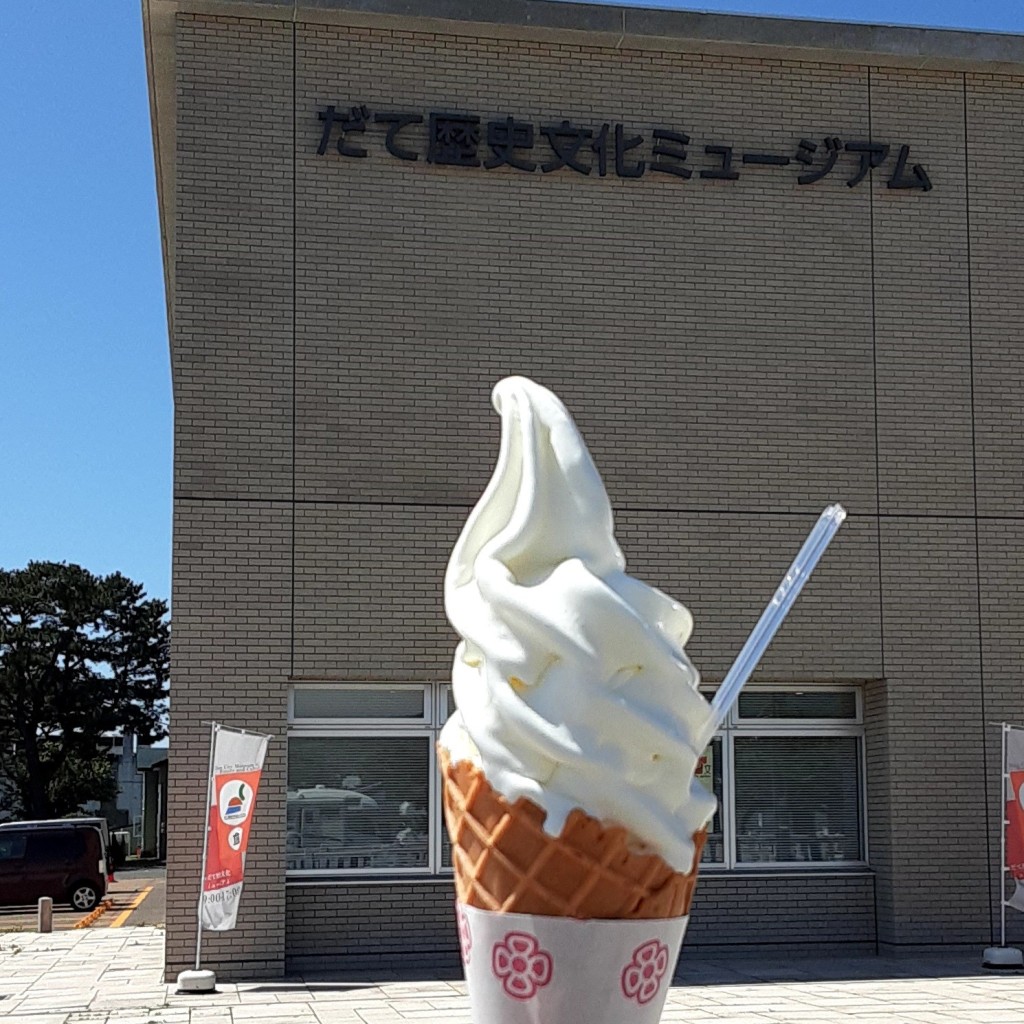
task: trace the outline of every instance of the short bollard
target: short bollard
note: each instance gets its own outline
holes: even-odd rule
[[[39,933],[48,933],[52,932],[52,925],[53,903],[52,898],[48,897],[40,897],[38,903],[38,922],[37,929]]]

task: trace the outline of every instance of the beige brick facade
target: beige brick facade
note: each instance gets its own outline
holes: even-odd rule
[[[205,939],[209,963],[226,977],[269,976],[315,964],[455,961],[450,881],[287,884],[283,867],[288,686],[304,680],[434,681],[446,679],[455,640],[444,618],[439,584],[447,554],[493,463],[498,435],[488,391],[500,376],[522,372],[555,389],[574,413],[608,485],[630,571],[686,602],[697,621],[689,652],[710,683],[721,679],[821,506],[841,500],[851,517],[757,674],[759,681],[852,683],[864,690],[869,869],[855,873],[710,875],[700,885],[688,945],[698,949],[776,944],[854,949],[989,942],[998,873],[998,732],[989,723],[1024,718],[1019,670],[1024,622],[1023,349],[1024,203],[1018,181],[1024,144],[1024,55],[959,63],[941,32],[925,33],[938,56],[929,63],[897,29],[875,59],[815,25],[802,45],[743,41],[755,19],[722,19],[735,38],[687,40],[685,16],[513,1],[484,18],[481,3],[423,4],[434,20],[403,18],[400,3],[244,3],[148,1],[147,24],[171,305],[175,409],[174,619],[167,970],[190,964],[210,718],[275,734],[250,849],[249,875],[237,931]],[[662,126],[689,133],[690,180],[443,166],[425,161],[426,125],[409,126],[400,136],[421,158],[401,161],[386,153],[380,124],[351,139],[370,151],[364,160],[316,152],[326,105],[415,112],[454,111],[534,123],[623,124],[635,135]],[[802,168],[739,164],[742,151],[794,155],[798,141],[829,136],[892,143],[887,162],[851,189],[856,157],[843,153],[834,172],[811,186],[795,183]],[[885,187],[902,143],[934,183],[930,192]],[[700,179],[705,144],[734,146],[737,181]],[[535,160],[550,156],[538,131]]]

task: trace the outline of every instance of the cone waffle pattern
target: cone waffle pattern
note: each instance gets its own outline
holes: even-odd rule
[[[464,904],[490,911],[593,919],[659,919],[687,915],[697,880],[697,868],[707,831],[695,833],[694,869],[687,875],[675,871],[657,854],[637,854],[628,849],[628,831],[621,827],[607,827],[578,808],[570,814],[559,837],[549,836],[542,827],[547,812],[524,797],[510,804],[469,761],[450,762],[444,750],[439,750],[445,813],[451,843],[458,899]]]

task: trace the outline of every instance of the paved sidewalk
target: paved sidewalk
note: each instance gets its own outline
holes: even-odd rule
[[[311,978],[281,983],[222,984],[217,994],[181,997],[161,981],[164,932],[155,928],[137,927],[38,934],[24,933],[0,936],[0,1019],[5,1024],[271,1024],[406,1024],[410,1022],[469,1023],[468,1002],[462,982],[413,981],[372,984]],[[662,1024],[937,1024],[1022,1024],[1024,1020],[1024,974],[1004,974],[982,970],[976,957],[790,959],[785,963],[753,958],[683,959],[687,981],[671,989]],[[550,1024],[587,1024],[561,1020]]]

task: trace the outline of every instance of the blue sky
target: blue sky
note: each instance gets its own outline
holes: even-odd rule
[[[119,570],[142,583],[152,596],[170,597],[172,411],[166,321],[139,0],[38,0],[20,3],[5,0],[0,11],[0,361],[0,568],[18,568],[33,559],[74,561],[99,574]],[[879,0],[734,0],[687,5],[667,0],[649,0],[644,6],[1024,33],[1024,4],[970,0],[883,2]]]
[[[32,559],[76,562],[97,573],[119,570],[144,584],[151,596],[169,596],[172,410],[165,306],[139,1],[4,3],[0,19],[0,339],[0,568],[18,568]]]

